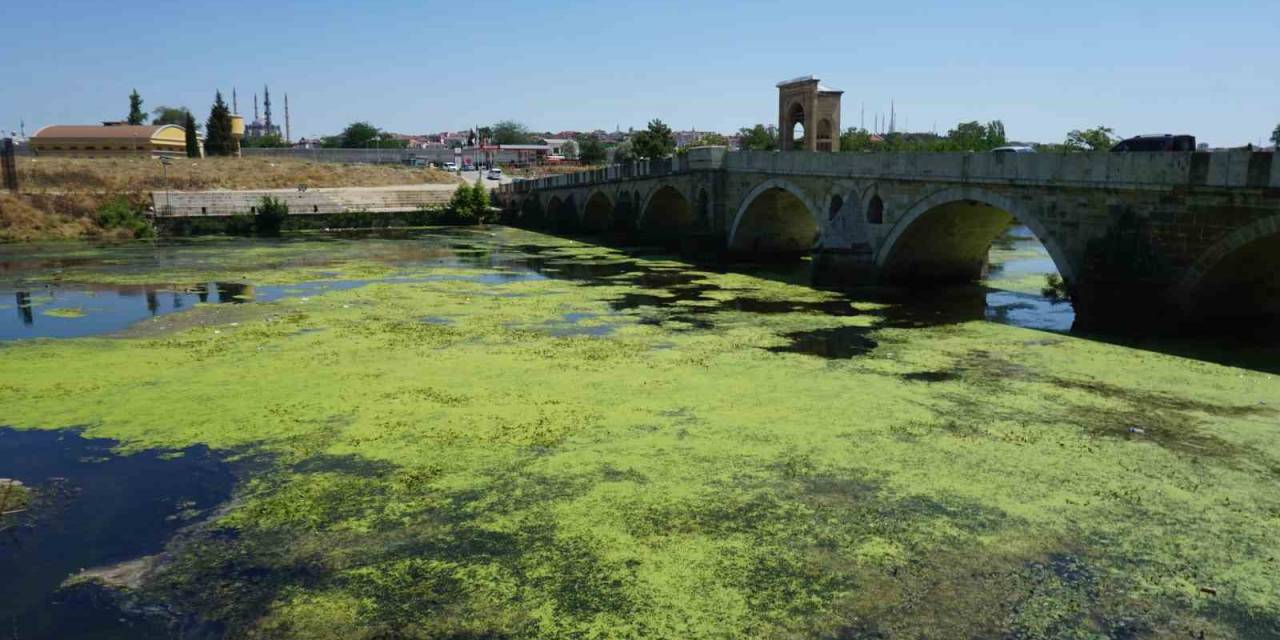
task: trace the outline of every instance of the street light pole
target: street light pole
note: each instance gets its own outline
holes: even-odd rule
[[[170,199],[169,186],[167,179],[167,168],[171,162],[170,158],[167,156],[161,156],[160,161],[162,165],[163,180],[165,188],[166,203],[165,204],[165,211],[166,215],[171,215],[172,212]]]

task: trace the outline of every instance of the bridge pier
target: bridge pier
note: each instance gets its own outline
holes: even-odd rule
[[[847,287],[872,285],[877,283],[879,276],[874,254],[869,245],[865,244],[847,248],[820,248],[812,253],[812,278],[815,285],[822,286]]]

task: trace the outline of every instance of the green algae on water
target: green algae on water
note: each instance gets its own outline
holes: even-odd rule
[[[413,265],[414,277],[253,306],[258,310],[113,337],[12,344],[0,363],[0,423],[40,429],[87,426],[87,435],[117,438],[125,448],[207,446],[270,460],[245,478],[227,509],[174,547],[149,592],[224,625],[234,637],[922,637],[1270,637],[1280,623],[1280,519],[1280,434],[1275,430],[1280,382],[1272,375],[979,321],[909,328],[885,325],[885,305],[856,302],[835,313],[818,312],[840,296],[771,278],[703,271],[676,261],[632,258],[610,249],[503,229],[497,240],[534,246],[564,262],[634,260],[639,268],[684,271],[678,284],[637,276],[585,281],[503,277],[506,268]],[[827,358],[781,350],[799,332],[856,330],[876,345],[853,357]],[[231,249],[205,277],[233,276],[237,253]],[[252,246],[246,262],[271,262],[271,251]],[[599,336],[564,331],[573,324],[610,329]],[[290,261],[303,262],[311,249],[290,246]],[[919,372],[946,373],[930,383],[910,379]]]
[[[42,310],[42,315],[58,318],[71,319],[84,317],[86,314],[83,308],[77,307],[62,307]]]

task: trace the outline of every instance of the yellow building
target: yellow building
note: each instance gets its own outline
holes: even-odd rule
[[[101,126],[89,125],[52,125],[41,128],[29,140],[30,147],[38,155],[50,155],[84,157],[157,156],[170,156],[181,157],[186,155],[185,138],[185,128],[175,125],[145,125],[105,124]]]

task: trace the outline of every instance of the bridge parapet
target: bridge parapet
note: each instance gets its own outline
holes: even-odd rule
[[[720,171],[777,175],[890,180],[1137,189],[1166,189],[1172,187],[1242,188],[1280,189],[1280,162],[1274,161],[1274,153],[1237,150],[1218,152],[1154,153],[1090,153],[998,154],[974,153],[816,154],[803,152],[729,151],[716,147],[693,148],[683,157],[638,161],[594,170],[518,182],[505,189],[517,193],[663,176],[694,171]]]

